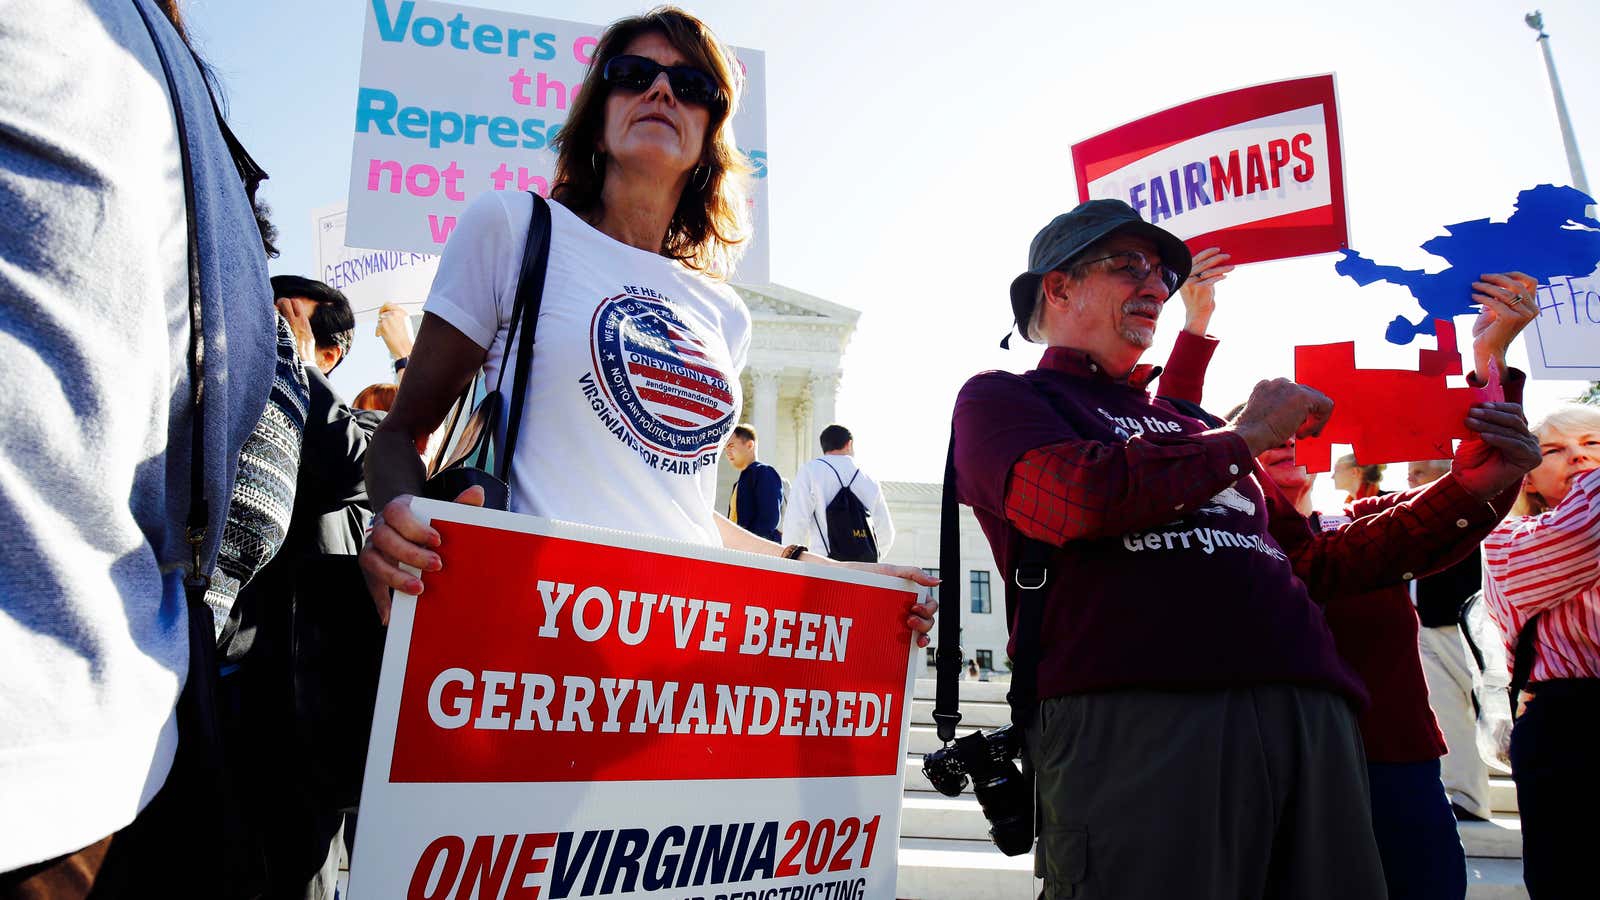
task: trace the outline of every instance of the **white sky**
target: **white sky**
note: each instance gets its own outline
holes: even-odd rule
[[[1024,371],[1037,361],[1039,348],[997,349],[1010,318],[1006,286],[1025,264],[1028,242],[1049,219],[1077,203],[1069,149],[1073,142],[1188,99],[1252,84],[1331,71],[1337,74],[1352,246],[1380,262],[1438,269],[1444,264],[1416,247],[1448,222],[1509,215],[1517,191],[1541,182],[1570,183],[1541,53],[1520,4],[1495,0],[1402,3],[1349,0],[1337,4],[1118,2],[983,3],[759,2],[686,3],[728,42],[767,51],[773,281],[864,311],[847,355],[838,415],[856,434],[859,460],[882,479],[939,480],[954,393],[969,375],[989,367]],[[233,128],[272,177],[263,190],[283,237],[273,273],[311,273],[310,210],[344,198],[364,13],[361,0],[190,0],[188,14],[201,51],[223,76]],[[1361,288],[1334,274],[1332,255],[1246,266],[1220,286],[1212,332],[1224,339],[1208,379],[1207,406],[1225,411],[1259,378],[1292,374],[1293,345],[1357,339],[1359,365],[1412,367],[1419,344],[1394,349],[1381,339],[1384,322],[1421,313],[1402,289],[1384,285]],[[1544,0],[1543,11],[1581,151],[1587,151],[1591,186],[1600,179],[1600,5],[1594,0]],[[646,7],[626,2],[484,0],[476,5],[579,21],[606,22]],[[1532,415],[1583,390],[1580,382],[1543,382],[1529,392]],[[1147,361],[1162,362],[1183,317],[1175,298]],[[1385,483],[1403,485],[1403,465]]]

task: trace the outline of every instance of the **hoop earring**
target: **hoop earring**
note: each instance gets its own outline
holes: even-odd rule
[[[697,191],[704,191],[709,183],[710,171],[710,167],[703,164],[697,167],[701,174],[696,187]]]
[[[597,149],[591,152],[591,165],[596,175],[603,176],[604,172],[603,156]]]

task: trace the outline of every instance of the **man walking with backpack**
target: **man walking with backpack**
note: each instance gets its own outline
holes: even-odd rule
[[[803,545],[837,560],[876,562],[886,555],[894,539],[894,529],[883,492],[875,479],[858,469],[853,459],[853,439],[849,429],[832,423],[820,433],[823,455],[801,466],[791,484],[791,496],[783,521],[783,543]]]

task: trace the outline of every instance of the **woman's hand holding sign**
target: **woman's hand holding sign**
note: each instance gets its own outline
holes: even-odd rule
[[[1215,284],[1224,279],[1236,267],[1225,264],[1231,257],[1215,246],[1205,249],[1194,255],[1190,275],[1179,289],[1185,309],[1185,330],[1197,336],[1204,337],[1207,333],[1211,317],[1215,309]]]
[[[381,621],[387,626],[392,603],[391,590],[397,590],[417,597],[425,590],[422,578],[402,569],[401,565],[410,566],[424,573],[443,569],[443,559],[437,551],[441,544],[440,534],[416,516],[410,509],[412,495],[402,495],[390,500],[374,518],[372,529],[358,556]],[[471,506],[483,506],[484,491],[475,485],[458,495],[455,502]]]
[[[1532,277],[1519,272],[1504,274],[1485,274],[1474,285],[1473,299],[1481,305],[1482,311],[1472,327],[1475,370],[1479,380],[1487,380],[1491,371],[1507,372],[1505,354],[1511,343],[1539,314],[1536,296],[1538,284]]]
[[[925,587],[937,586],[941,580],[916,566],[900,566],[883,563],[845,563],[846,567],[891,577],[905,579]],[[905,623],[915,635],[916,647],[925,648],[930,644],[928,634],[935,624],[934,617],[940,602],[932,596],[927,596],[923,601],[912,606]]]

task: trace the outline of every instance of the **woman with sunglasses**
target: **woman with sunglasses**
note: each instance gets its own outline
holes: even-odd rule
[[[750,168],[735,143],[731,122],[740,87],[737,62],[701,21],[679,9],[665,7],[615,23],[602,35],[565,127],[553,143],[558,152],[550,205],[550,252],[520,438],[510,467],[511,511],[830,565],[825,557],[766,541],[738,527],[713,510],[717,460],[739,413],[739,379],[750,345],[751,315],[726,281],[748,236],[744,183]],[[425,480],[415,449],[437,426],[481,366],[492,382],[505,362],[512,307],[535,201],[529,193],[491,191],[468,206],[445,250],[396,404],[370,443],[367,486],[378,514],[360,560],[381,615],[387,620],[391,588],[417,595],[426,582],[399,568],[406,563],[427,574],[445,565],[438,534],[410,513],[408,505]],[[934,584],[919,568],[851,563],[851,567]],[[935,601],[914,607],[907,621],[924,647]],[[482,504],[482,490],[472,487],[457,502]]]

